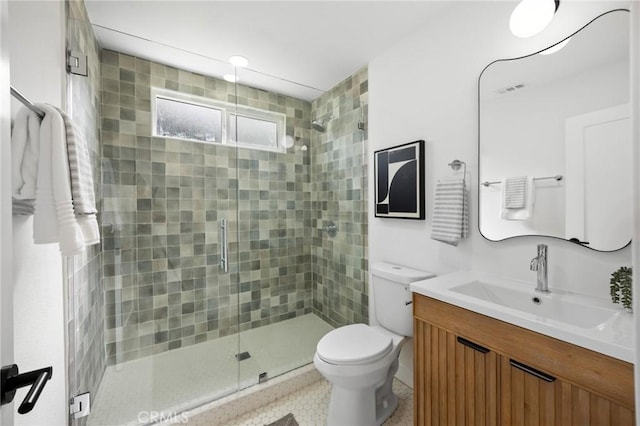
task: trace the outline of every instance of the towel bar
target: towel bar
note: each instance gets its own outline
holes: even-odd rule
[[[534,182],[536,180],[542,180],[553,179],[557,181],[559,181],[563,180],[563,175],[554,175],[556,176],[538,177],[534,178]],[[486,181],[481,184],[486,187],[487,187],[493,184],[499,184],[502,182],[500,181]]]
[[[19,101],[23,104],[29,109],[37,114],[40,118],[44,118],[45,114],[43,111],[36,106],[11,85],[10,90],[11,95],[15,97]]]

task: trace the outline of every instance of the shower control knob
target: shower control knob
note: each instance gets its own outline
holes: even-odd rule
[[[335,237],[337,233],[338,229],[336,224],[334,222],[330,221],[323,227],[323,229],[327,234],[330,237]]]

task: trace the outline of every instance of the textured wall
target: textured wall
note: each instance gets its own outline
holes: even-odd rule
[[[101,265],[102,261],[102,248],[100,244],[87,248],[82,254],[64,258],[64,276],[68,291],[68,303],[67,307],[69,388],[72,395],[89,391],[95,395],[105,370],[106,362],[104,347],[104,290]],[[79,50],[88,56],[88,77],[69,74],[67,82],[68,102],[68,112],[79,128],[84,130],[84,135],[88,143],[94,174],[94,181],[99,212],[101,210],[100,163],[99,119],[100,103],[100,51],[82,1],[66,1],[67,25],[67,48]]]
[[[133,359],[200,342],[311,312],[310,164],[308,151],[292,150],[282,153],[233,148],[221,145],[151,137],[150,88],[154,86],[229,102],[236,101],[234,84],[111,51],[102,53],[102,115],[104,215],[103,219],[107,357],[110,364]],[[309,145],[311,105],[307,102],[238,85],[238,103],[287,114],[287,133],[300,136],[296,146]],[[218,220],[228,219],[232,270],[228,273],[219,272],[219,245]]]
[[[358,122],[366,123],[368,104],[368,73],[365,67],[312,102],[313,117],[332,116],[325,133],[312,131],[312,207],[314,312],[335,326],[368,321],[367,204],[366,152],[367,148],[367,132],[358,129]],[[331,221],[337,225],[338,231],[335,237],[331,237],[322,229]]]

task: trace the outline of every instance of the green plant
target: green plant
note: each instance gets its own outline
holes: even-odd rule
[[[632,309],[632,267],[622,267],[612,273],[612,277],[610,281],[610,294],[613,303],[621,303],[626,310],[631,311]]]

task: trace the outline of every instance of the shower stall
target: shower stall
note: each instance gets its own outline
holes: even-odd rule
[[[367,275],[366,158],[367,72],[364,68],[328,91],[321,91],[203,57],[145,40],[91,25],[83,9],[74,2],[68,2],[68,47],[82,49],[88,55],[89,76],[71,76],[68,81],[70,113],[85,129],[96,177],[102,245],[65,261],[68,298],[69,397],[91,392],[92,410],[88,417],[71,418],[74,424],[109,425],[154,423],[159,412],[165,419],[311,363],[318,339],[333,327],[367,320]],[[131,51],[116,51],[97,41],[127,36]],[[150,48],[165,50],[165,60],[147,59],[142,52]],[[187,70],[180,63],[187,56],[200,67]],[[290,93],[304,93],[303,99]]]

